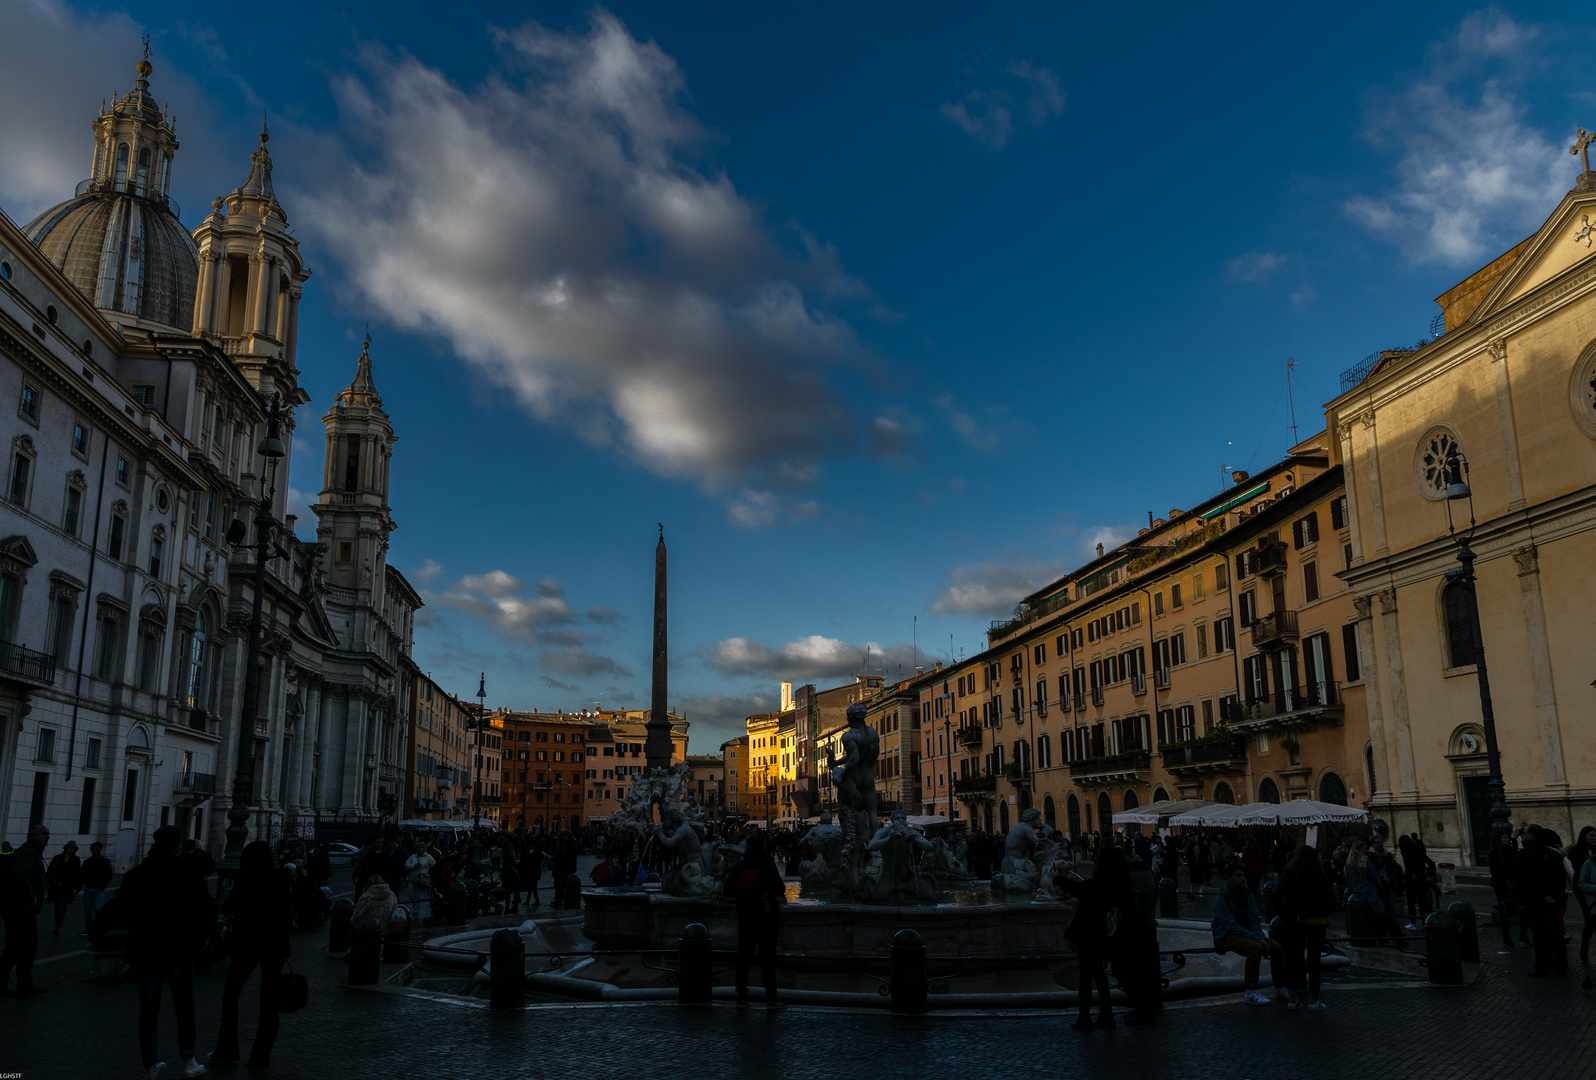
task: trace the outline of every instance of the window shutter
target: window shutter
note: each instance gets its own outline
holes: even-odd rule
[[[1316,601],[1319,597],[1319,590],[1315,561],[1303,564],[1304,588],[1305,601],[1310,602]]]
[[[1344,666],[1349,681],[1358,681],[1361,677],[1361,657],[1359,649],[1358,629],[1357,624],[1353,623],[1342,626],[1344,657]]]
[[[1300,550],[1304,545],[1304,520],[1299,520],[1293,523],[1293,540],[1294,548]]]
[[[1237,579],[1243,579],[1247,576],[1246,559],[1246,553],[1242,552],[1235,555],[1235,566]]]

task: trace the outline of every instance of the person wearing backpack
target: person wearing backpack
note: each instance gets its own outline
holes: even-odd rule
[[[47,888],[43,854],[48,844],[50,833],[47,827],[41,824],[30,829],[27,841],[10,856],[8,872],[0,874],[0,914],[6,929],[5,951],[0,954],[0,997],[38,997],[47,991],[33,982],[32,973],[38,946],[38,915],[43,909]],[[9,988],[9,977],[13,968],[17,970],[18,984],[15,992]]]
[[[755,945],[759,947],[767,1010],[776,1011],[786,1007],[777,997],[775,961],[779,934],[779,913],[785,898],[785,885],[767,850],[764,837],[756,834],[747,840],[744,857],[729,871],[722,894],[735,902],[738,922],[738,954],[736,968],[737,1008],[749,1008],[748,979]]]
[[[1055,877],[1054,885],[1079,900],[1079,905],[1063,935],[1076,949],[1078,977],[1078,1016],[1072,1028],[1083,1033],[1094,1028],[1091,1016],[1092,992],[1095,986],[1101,1003],[1095,1027],[1109,1029],[1117,1026],[1110,1002],[1107,963],[1118,960],[1123,953],[1120,944],[1133,930],[1135,899],[1128,860],[1122,848],[1106,843],[1099,847],[1092,878],[1083,880],[1072,874]]]

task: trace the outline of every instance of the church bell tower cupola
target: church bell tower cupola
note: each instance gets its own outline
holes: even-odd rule
[[[333,405],[323,419],[327,435],[323,488],[313,509],[318,518],[317,540],[324,546],[326,579],[331,586],[362,593],[374,604],[380,604],[389,534],[396,528],[389,508],[389,469],[395,435],[373,377],[369,334],[357,361],[357,370],[351,383],[334,398]]]
[[[274,194],[268,130],[264,124],[244,182],[227,195],[212,201],[212,211],[193,232],[199,247],[199,287],[194,308],[193,331],[221,345],[262,393],[277,390],[291,398],[297,386],[296,351],[299,306],[303,283],[312,273],[304,267],[296,239],[289,234],[286,214]]]

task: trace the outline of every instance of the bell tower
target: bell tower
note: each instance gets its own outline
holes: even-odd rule
[[[212,211],[192,233],[199,248],[199,279],[193,317],[193,332],[221,346],[260,392],[279,390],[289,399],[297,387],[296,350],[299,306],[303,284],[312,273],[304,267],[296,239],[289,234],[286,214],[274,194],[268,131],[264,125],[245,182],[229,194],[212,201]]]
[[[374,382],[368,335],[357,361],[357,371],[351,383],[337,395],[323,420],[327,435],[323,487],[313,508],[318,518],[317,538],[325,547],[323,567],[328,585],[353,595],[354,607],[381,611],[385,562],[390,533],[396,528],[389,507],[389,468],[395,435]],[[351,625],[353,640],[364,640],[364,627]]]

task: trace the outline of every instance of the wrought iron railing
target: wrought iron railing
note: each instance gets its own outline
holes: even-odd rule
[[[54,683],[56,671],[56,659],[48,654],[7,642],[0,642],[0,672],[44,684]]]

